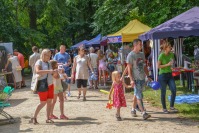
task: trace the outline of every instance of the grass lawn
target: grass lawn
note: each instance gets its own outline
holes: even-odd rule
[[[185,118],[189,118],[195,120],[199,120],[199,103],[195,104],[175,104],[175,109],[176,107],[179,111],[178,115]],[[144,99],[148,101],[154,106],[161,108],[162,108],[160,97],[161,93],[160,90],[155,91],[151,89],[148,86],[144,92]],[[188,91],[188,89],[181,86],[180,87],[180,83],[179,80],[176,80],[177,94],[177,95],[184,94],[188,94],[192,93]],[[168,96],[171,95],[170,91],[167,86],[167,91],[166,95],[167,93],[166,100],[167,108],[169,108],[169,105]]]

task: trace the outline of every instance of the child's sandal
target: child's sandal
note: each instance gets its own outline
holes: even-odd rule
[[[122,118],[118,115],[116,114],[117,121],[122,121]]]
[[[46,120],[46,123],[54,123],[54,121],[50,119]]]

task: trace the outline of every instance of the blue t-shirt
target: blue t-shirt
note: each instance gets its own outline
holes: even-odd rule
[[[62,54],[60,52],[56,54],[53,59],[57,61],[59,63],[64,63],[62,64],[68,63],[68,62],[70,59],[71,58],[69,54],[66,52]],[[70,70],[70,67],[68,66],[64,66],[65,71]]]

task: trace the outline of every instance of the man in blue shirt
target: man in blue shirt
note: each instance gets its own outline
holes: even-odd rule
[[[66,52],[66,47],[65,45],[61,45],[60,48],[60,52],[59,52],[55,55],[53,59],[57,61],[59,65],[63,65],[63,66],[65,70],[65,72],[69,78],[71,75],[71,68],[69,67],[71,64],[71,59],[70,55]],[[68,96],[70,96],[70,80],[67,80],[68,86]]]

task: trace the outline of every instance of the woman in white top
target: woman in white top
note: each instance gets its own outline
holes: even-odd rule
[[[52,74],[56,72],[57,71],[52,70],[52,68],[49,62],[51,55],[51,53],[49,49],[45,49],[41,52],[41,56],[39,61],[38,59],[35,65],[35,69],[34,69],[36,73],[37,74],[39,75],[38,79],[37,88],[37,93],[39,97],[40,101],[40,102],[37,106],[35,111],[33,117],[32,117],[30,122],[31,122],[34,124],[38,124],[37,119],[37,117],[41,109],[46,105],[46,123],[53,123],[53,122],[50,117],[50,113],[52,105],[52,101],[54,94],[54,88],[52,78]]]
[[[91,70],[93,74],[94,73],[89,59],[88,56],[85,55],[85,51],[84,47],[79,47],[78,51],[78,55],[74,57],[74,61],[72,71],[72,75],[71,79],[74,79],[74,74],[73,74],[75,71],[76,70],[75,78],[77,83],[77,86],[79,93],[77,98],[79,99],[81,94],[81,87],[83,90],[83,101],[86,101],[86,97],[87,83],[89,77],[88,68],[88,66]]]
[[[21,74],[21,69],[19,69],[20,68],[20,66],[19,61],[17,57],[18,56],[13,56],[13,55],[9,53],[7,56],[8,58],[7,64],[5,66],[5,70],[6,70],[10,62],[12,65],[12,70],[14,77],[14,88],[21,88],[22,75]],[[18,67],[19,67],[19,68],[16,68]],[[17,85],[18,83],[18,87]]]

